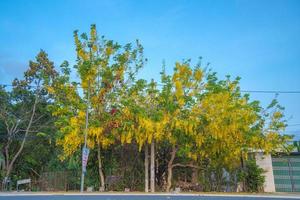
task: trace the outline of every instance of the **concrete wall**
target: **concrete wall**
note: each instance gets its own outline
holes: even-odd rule
[[[265,177],[264,192],[275,192],[275,187],[273,171],[272,163],[272,159],[270,154],[266,155],[263,154],[263,152],[257,152],[255,156],[256,160],[256,164],[261,168],[265,170],[266,172],[264,173]]]

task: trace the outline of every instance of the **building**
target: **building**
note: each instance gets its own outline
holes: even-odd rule
[[[281,154],[270,156],[272,155],[264,155],[262,152],[256,153],[256,164],[265,170],[265,179],[264,192],[300,192],[300,152],[294,152],[288,155],[286,154]]]

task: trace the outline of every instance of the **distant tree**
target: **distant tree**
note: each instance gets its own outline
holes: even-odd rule
[[[300,141],[294,141],[293,144],[296,148],[298,153],[299,151],[300,153]]]
[[[20,80],[19,79],[15,79],[12,84],[13,86],[11,90],[5,90],[5,88],[0,88],[0,121],[1,125],[4,129],[4,136],[2,134],[4,162],[5,164],[4,171],[5,181],[10,175],[16,162],[22,154],[25,146],[28,142],[28,136],[38,136],[45,127],[50,122],[49,115],[45,109],[49,101],[49,96],[44,87],[44,86],[50,84],[57,74],[54,68],[53,62],[49,60],[47,55],[44,51],[40,51],[36,58],[36,61],[29,61],[29,69],[24,74],[24,78]]]

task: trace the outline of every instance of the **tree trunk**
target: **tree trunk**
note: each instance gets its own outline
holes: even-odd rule
[[[174,145],[172,148],[171,155],[171,157],[168,163],[168,167],[167,182],[166,192],[170,192],[170,191],[172,184],[172,178],[173,166],[173,162],[175,158],[177,149],[176,149]]]
[[[145,192],[149,192],[149,157],[148,148],[148,144],[145,144],[145,162],[144,160],[145,168]]]
[[[151,172],[150,170],[150,186],[151,192],[155,192],[155,145],[154,140],[152,140],[151,145],[151,153],[150,168]]]
[[[102,165],[101,152],[101,148],[99,143],[98,145],[98,166],[99,174],[100,184],[99,191],[104,191],[105,189],[105,181]]]
[[[199,170],[196,168],[192,168],[192,180],[191,180],[193,185],[197,185],[198,184],[199,176]]]
[[[241,153],[240,159],[242,171],[245,172],[245,165],[243,157],[243,156]],[[246,191],[246,185],[245,180],[243,180],[241,185],[242,187],[242,192]]]
[[[222,177],[223,173],[222,169],[219,168],[221,167],[218,167],[219,169],[216,170],[216,190],[217,192],[221,192],[222,181]]]
[[[5,171],[5,177],[7,177],[8,178],[12,170],[13,165],[11,165],[9,164]]]

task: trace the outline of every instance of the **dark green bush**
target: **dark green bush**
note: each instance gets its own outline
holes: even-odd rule
[[[239,181],[243,182],[244,184],[244,191],[247,192],[261,192],[263,191],[263,187],[265,180],[265,176],[263,175],[264,171],[264,170],[257,165],[254,159],[252,159],[247,161],[246,162],[245,167],[241,169],[241,170],[239,173]]]

